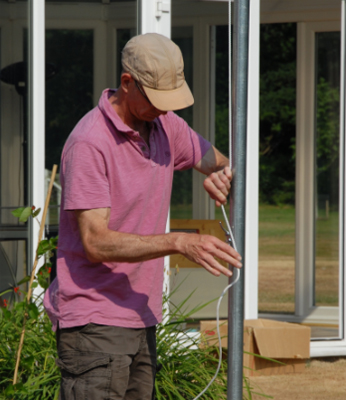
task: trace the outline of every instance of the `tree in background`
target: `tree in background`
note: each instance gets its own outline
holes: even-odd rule
[[[317,200],[321,200],[319,206],[323,208],[323,204],[327,199],[332,211],[337,211],[339,202],[339,123],[340,101],[340,32],[321,32],[316,34],[316,59],[317,63],[316,80],[316,140],[315,148],[316,176],[316,192]]]
[[[261,24],[260,55],[260,146],[259,150],[260,160],[260,172],[259,179],[260,202],[271,204],[294,204],[295,194],[295,146],[296,124],[296,24]]]
[[[55,65],[57,72],[56,76],[47,82],[46,89],[46,168],[51,170],[54,163],[60,166],[60,160],[61,154],[65,141],[72,130],[81,117],[93,107],[93,30],[79,30],[71,29],[67,30],[55,29],[46,30],[46,61]]]
[[[295,173],[295,118],[296,96],[296,24],[261,24],[260,63],[260,179],[259,185],[260,197],[260,202],[269,204],[294,203]],[[216,147],[221,150],[224,154],[228,154],[229,139],[228,84],[228,26],[218,26],[216,32],[216,84],[215,127]]]

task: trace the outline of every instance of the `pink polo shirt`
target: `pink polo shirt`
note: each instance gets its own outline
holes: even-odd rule
[[[115,262],[93,263],[88,261],[82,245],[76,219],[72,210],[83,209],[110,208],[109,228],[116,231],[142,235],[163,234],[165,230],[171,194],[173,172],[193,167],[204,155],[210,147],[209,143],[189,127],[186,122],[172,112],[153,121],[150,134],[150,148],[138,134],[122,122],[108,100],[113,90],[105,89],[97,106],[81,119],[68,138],[63,151],[60,168],[62,195],[57,266],[57,276],[45,294],[44,305],[52,321],[54,331],[58,320],[60,328],[65,328],[92,323],[132,328],[151,327],[162,320],[163,258],[135,263]]]

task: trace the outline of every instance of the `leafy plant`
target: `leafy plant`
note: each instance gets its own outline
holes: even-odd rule
[[[24,299],[20,301],[19,297],[10,303],[5,302],[0,314],[0,398],[23,399],[51,399],[58,398],[59,387],[57,384],[60,374],[55,364],[56,350],[55,338],[51,328],[51,324],[46,314],[43,310],[42,294],[34,299],[31,298],[31,289],[40,286],[44,291],[48,286],[48,280],[51,269],[50,257],[52,256],[57,244],[57,238],[52,238],[48,240],[42,240],[38,243],[34,267],[39,259],[44,258],[44,262],[36,276],[27,277],[16,284],[19,285],[0,294],[2,296],[10,290],[14,291],[18,297],[18,286],[30,280],[28,292],[21,291]],[[19,218],[20,222],[26,222],[29,217],[37,218],[41,209],[37,210],[33,207],[22,207],[12,211],[13,215]],[[35,267],[32,272],[35,273]]]
[[[215,349],[210,347],[200,349],[198,337],[190,333],[183,329],[186,322],[200,307],[193,309],[189,312],[183,311],[183,308],[191,295],[177,307],[171,304],[165,308],[169,310],[164,324],[158,324],[157,335],[157,343],[158,363],[162,366],[156,377],[155,387],[156,391],[156,396],[158,400],[167,399],[193,399],[205,388],[213,377],[218,363],[218,353]],[[202,398],[207,399],[224,399],[227,392],[226,371],[225,364],[223,361],[217,382],[209,388]],[[169,298],[165,297],[164,301],[169,303]]]
[[[42,309],[41,298],[35,302],[31,302],[27,307],[26,301],[15,302],[10,308],[2,308],[0,314],[0,399],[25,399],[29,400],[46,399],[57,399],[59,390],[60,372],[55,363],[57,356],[56,350],[55,335],[51,328],[51,324],[47,315]],[[16,355],[22,329],[24,313],[28,313],[26,324],[25,340],[23,346],[18,377],[18,383],[13,386],[13,374],[15,369]]]
[[[204,307],[209,303],[204,304],[188,311],[184,307],[193,293],[177,306],[170,302],[169,297],[164,297],[164,309],[168,310],[164,323],[158,325],[157,332],[157,352],[160,369],[156,376],[155,388],[157,400],[170,399],[178,400],[183,399],[194,399],[206,388],[215,375],[219,360],[219,348],[212,346],[201,346],[199,334],[186,330],[185,325],[197,311]],[[222,360],[219,373],[215,380],[200,398],[206,400],[227,399],[227,354],[222,354]],[[254,393],[267,398],[271,397],[254,390],[248,378],[243,377],[243,400],[252,400]]]
[[[29,305],[26,332],[19,372],[19,383],[13,386],[13,373],[15,366],[15,355],[18,347],[26,301],[15,302],[10,308],[3,308],[0,313],[0,399],[26,399],[30,400],[43,399],[58,399],[60,376],[60,371],[55,362],[57,356],[55,335],[51,327],[51,323],[46,313],[42,309],[41,297]],[[182,310],[188,298],[178,306],[169,305],[171,310],[164,323],[158,325],[157,334],[157,343],[158,363],[162,366],[157,375],[155,384],[157,400],[168,399],[193,399],[205,388],[214,375],[218,364],[219,355],[217,347],[200,347],[199,338],[183,329],[185,323],[198,309],[194,309],[188,312]],[[224,356],[220,371],[216,380],[200,399],[222,399],[227,397],[227,361]],[[253,389],[248,379],[244,377],[244,399],[252,400]],[[165,298],[164,302],[169,302],[169,298]]]

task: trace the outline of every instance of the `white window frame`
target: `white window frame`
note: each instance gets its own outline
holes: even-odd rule
[[[315,68],[315,32],[340,31],[340,21],[328,21],[324,22],[302,22],[297,24],[297,106],[296,177],[296,281],[295,316],[283,316],[267,314],[262,316],[275,319],[284,320],[289,322],[318,323],[339,323],[339,338],[315,340],[311,342],[311,353],[312,357],[321,356],[346,355],[346,342],[343,337],[345,330],[345,297],[344,234],[345,220],[344,213],[345,201],[343,179],[341,169],[340,191],[341,195],[340,208],[340,243],[339,296],[342,307],[317,307],[313,305],[314,236],[314,211],[310,204],[314,204],[314,131],[315,105],[313,100],[315,96],[315,77],[313,72]],[[343,140],[340,141],[341,150],[342,168],[344,155]]]
[[[296,230],[296,315],[308,322],[317,322],[321,320],[337,323],[342,320],[338,307],[317,307],[313,305],[314,237],[314,214],[313,207],[308,207],[314,204],[314,162],[315,110],[314,98],[315,92],[315,36],[316,32],[340,31],[340,22],[333,21],[329,22],[320,22],[298,23],[298,71],[297,94],[297,175],[296,201],[297,199],[296,216],[297,221]],[[340,235],[342,238],[343,224],[343,196],[340,198]],[[339,276],[342,281],[343,248],[341,239],[340,244],[340,267]],[[343,192],[343,180],[340,179],[340,191]],[[343,159],[343,148],[339,158]],[[338,298],[342,299],[342,290]],[[340,336],[342,334],[340,325]]]
[[[275,8],[271,0],[261,0],[261,23],[285,23],[290,22],[297,23],[297,140],[296,147],[297,151],[296,218],[296,312],[294,316],[267,314],[258,315],[262,317],[293,322],[303,322],[314,323],[323,318],[327,322],[340,321],[339,328],[340,339],[335,340],[323,339],[311,342],[311,357],[346,355],[346,341],[344,337],[346,318],[345,310],[346,306],[345,293],[346,284],[345,275],[344,255],[340,253],[340,299],[342,307],[312,307],[313,273],[313,213],[305,213],[304,207],[308,203],[312,204],[313,188],[313,175],[314,155],[311,141],[314,133],[314,101],[314,78],[312,74],[315,59],[314,48],[314,36],[316,31],[331,31],[340,30],[340,2],[342,6],[342,16],[345,20],[345,0],[333,0],[316,5],[312,0],[308,12],[303,3],[279,2]],[[346,196],[341,187],[340,192],[343,199],[340,204],[340,252],[345,250],[344,231],[346,222],[343,214]],[[342,49],[345,49],[345,27],[343,22]],[[345,131],[344,115],[342,115],[341,128]],[[309,198],[303,195],[303,189],[310,193]],[[344,90],[345,81],[343,77],[341,89]],[[341,111],[344,103],[341,98]],[[341,163],[341,176],[344,168]],[[340,140],[340,146],[345,147]],[[340,135],[342,140],[344,135]]]
[[[345,155],[343,138],[345,133],[344,123],[341,124],[340,157],[340,211],[339,230],[340,234],[339,267],[339,307],[317,307],[313,305],[314,269],[314,212],[311,206],[314,202],[314,165],[315,105],[313,100],[315,93],[315,36],[316,32],[340,31],[340,21],[330,21],[328,22],[310,22],[298,23],[298,69],[297,92],[297,154],[296,221],[296,318],[307,323],[334,323],[339,325],[339,338],[315,340],[311,342],[311,356],[341,355],[346,354],[346,341],[344,337],[345,325],[345,291],[344,272],[345,268],[344,251],[345,208],[344,181],[344,173],[343,169]],[[344,121],[343,99],[340,107],[341,121]],[[342,94],[344,89],[342,84],[341,89]]]
[[[29,61],[28,69],[29,83],[28,109],[29,121],[28,137],[29,149],[29,198],[32,204],[43,209],[46,195],[45,190],[45,0],[30,0],[29,5],[30,9],[28,57]],[[29,219],[30,234],[29,239],[31,266],[33,265],[36,254],[36,250],[38,243],[40,226]],[[42,291],[41,287],[34,289],[34,295],[40,295]],[[43,261],[42,259],[37,267],[39,268]]]

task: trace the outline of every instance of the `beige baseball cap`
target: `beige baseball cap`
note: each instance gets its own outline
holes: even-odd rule
[[[133,78],[141,84],[146,94],[153,106],[162,111],[170,111],[182,109],[191,106],[194,102],[194,98],[185,80],[184,73],[184,64],[182,54],[179,47],[172,41],[166,37],[162,35],[154,33],[149,33],[137,36],[129,40],[122,52],[122,64],[124,71],[130,73]]]

